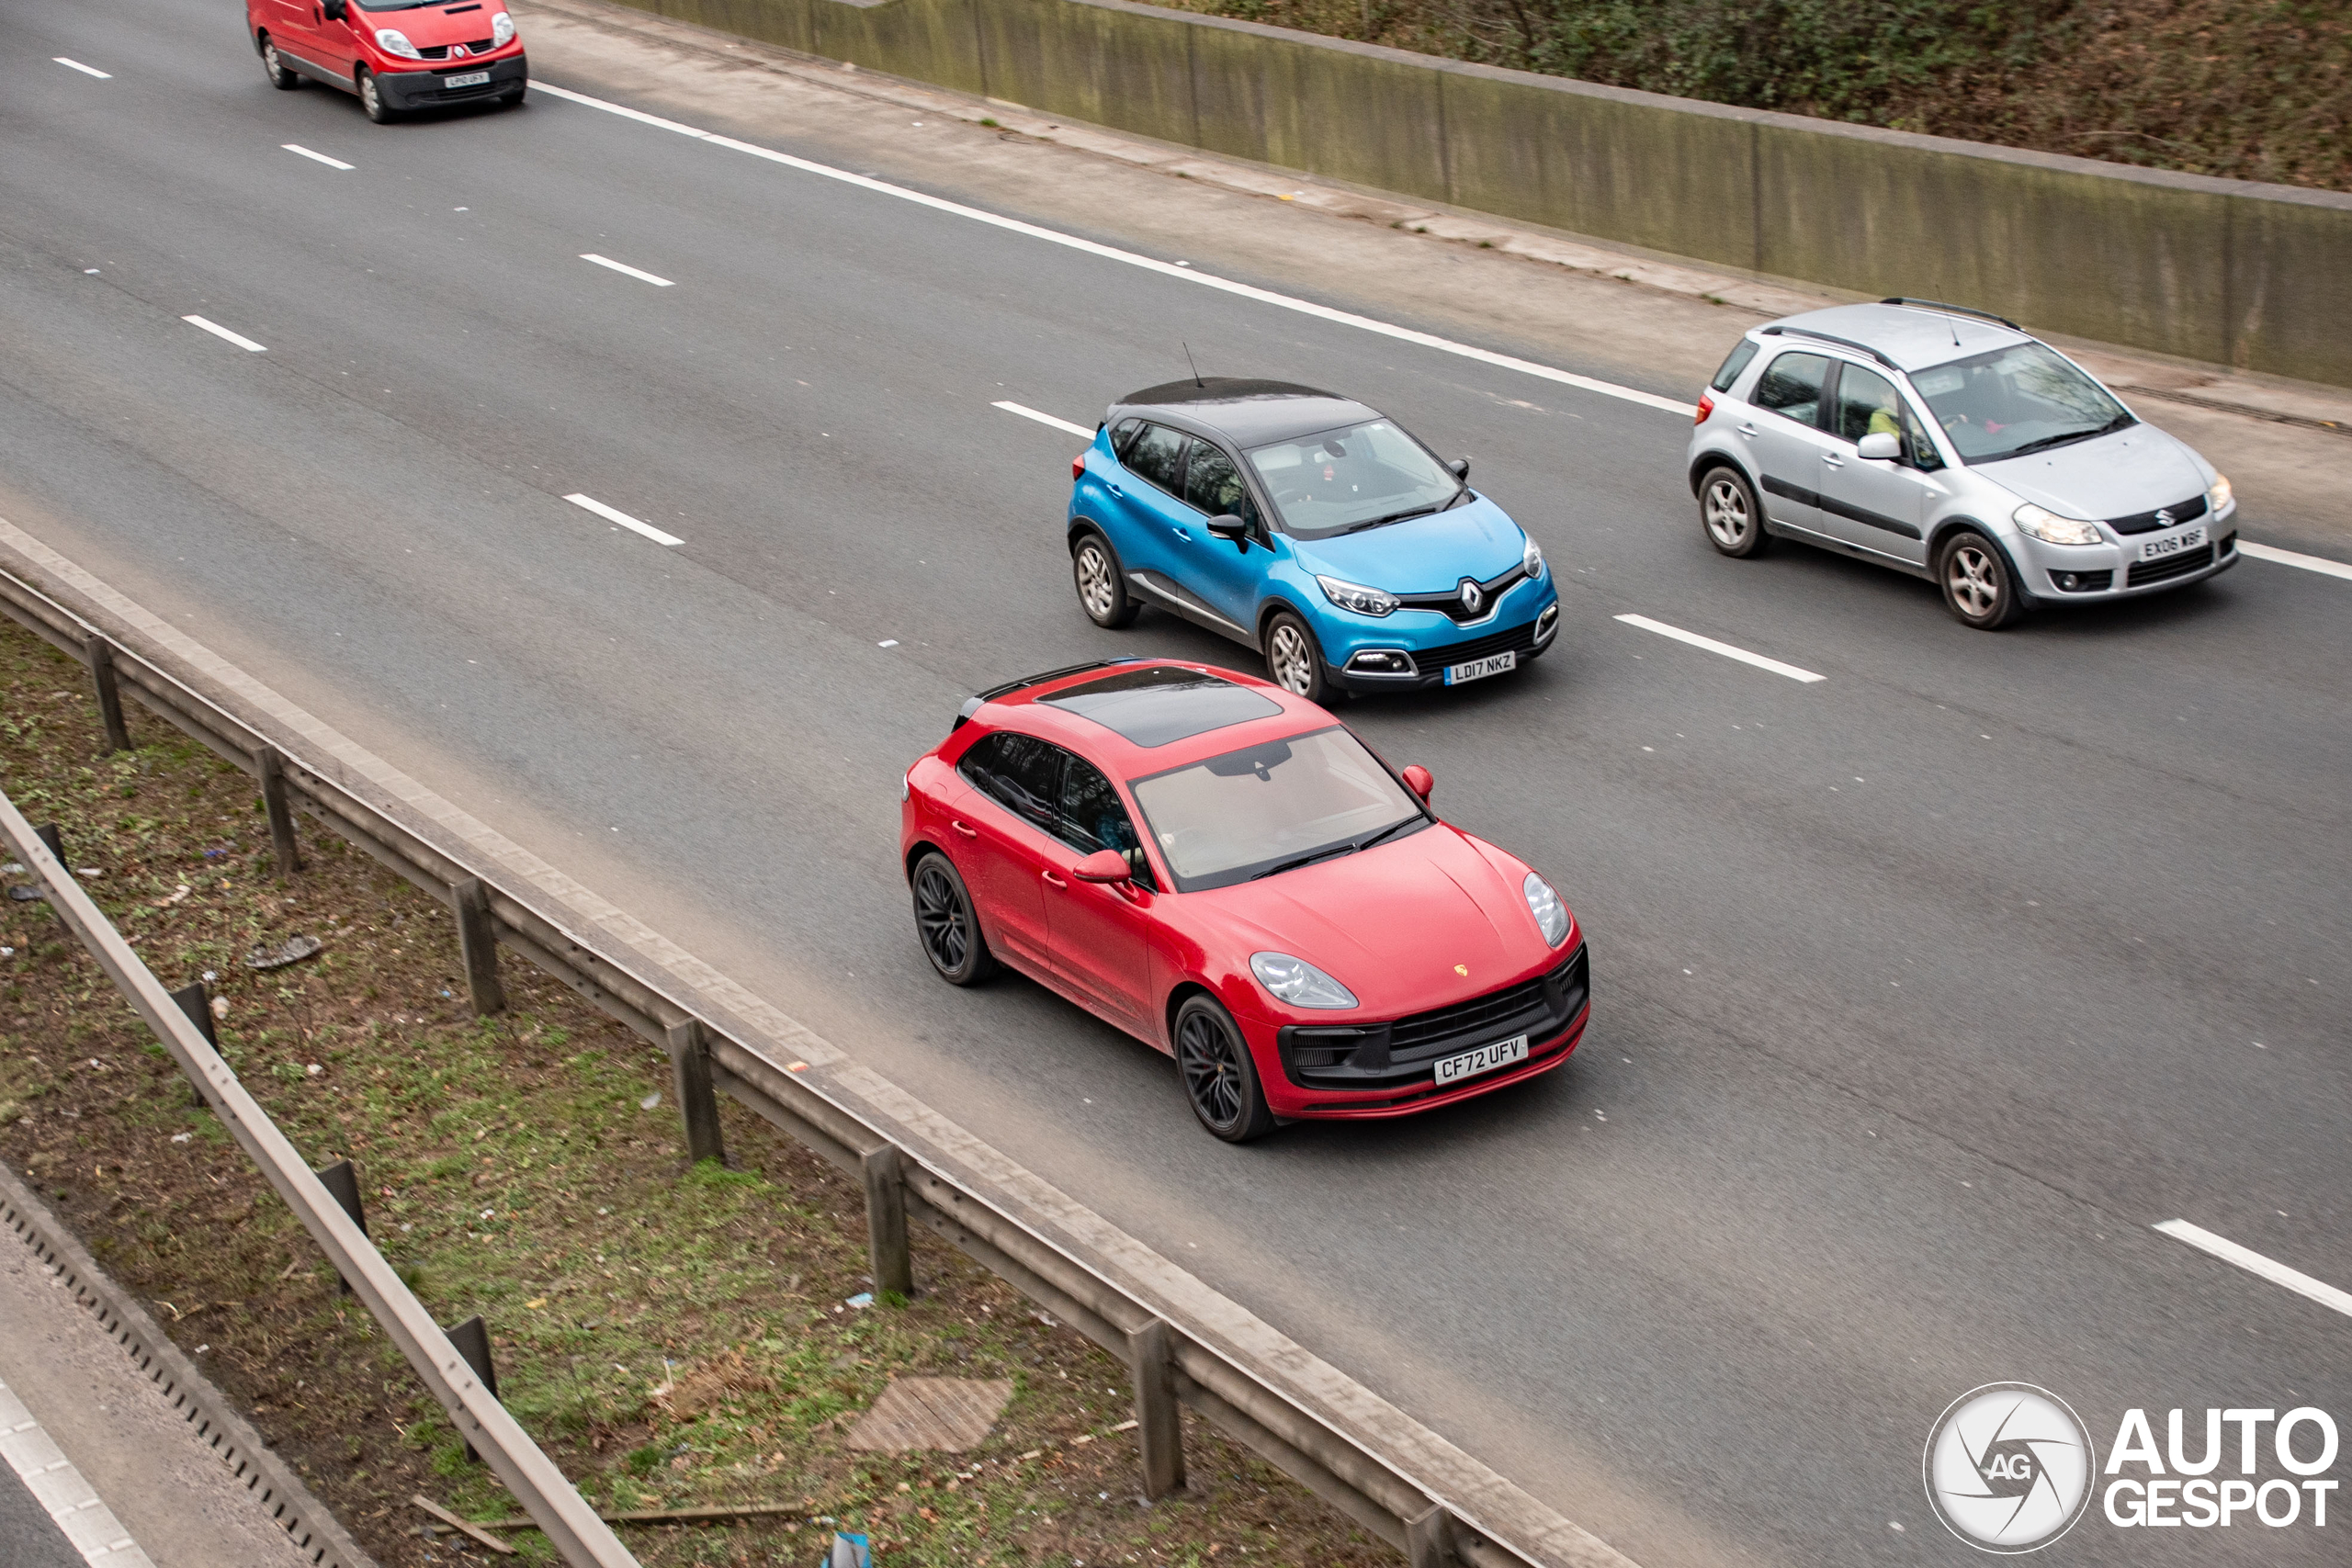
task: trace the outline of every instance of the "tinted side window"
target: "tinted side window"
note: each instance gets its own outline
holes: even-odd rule
[[[1836,399],[1838,412],[1833,432],[1845,441],[1858,444],[1864,435],[1873,434],[1902,434],[1902,405],[1894,387],[1884,376],[1849,363],[1840,371]]]
[[[1727,391],[1754,358],[1758,351],[1758,345],[1753,342],[1743,338],[1734,348],[1710,382],[1711,388],[1719,392]]]
[[[1758,407],[1779,413],[1806,426],[1818,424],[1822,391],[1829,363],[1826,356],[1803,353],[1787,353],[1775,359],[1760,379],[1753,400]]]
[[[976,743],[958,763],[958,773],[980,791],[1034,826],[1049,832],[1057,831],[1058,797],[1063,762],[1069,754],[1051,744],[1028,736],[1001,731]]]
[[[1173,495],[1179,493],[1182,451],[1188,437],[1182,434],[1157,424],[1147,424],[1122,458],[1129,471]]]
[[[1205,442],[1196,442],[1186,471],[1184,498],[1188,503],[1209,516],[1230,514],[1240,516],[1256,533],[1260,515],[1244,479],[1229,456]]]
[[[1125,856],[1137,883],[1157,888],[1149,863],[1128,814],[1114,787],[1099,770],[1077,756],[1069,756],[1065,765],[1057,836],[1084,854],[1106,849],[1115,850]]]
[[[1111,430],[1110,442],[1113,451],[1124,458],[1128,446],[1144,426],[1144,423],[1141,419],[1130,418],[1120,422]]]

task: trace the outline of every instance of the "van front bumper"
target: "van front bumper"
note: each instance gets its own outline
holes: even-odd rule
[[[481,101],[525,87],[528,78],[526,55],[519,53],[478,61],[450,62],[433,71],[382,72],[376,74],[377,90],[388,106],[404,111]],[[478,74],[487,73],[488,80],[475,85],[453,88],[445,85],[448,78]]]

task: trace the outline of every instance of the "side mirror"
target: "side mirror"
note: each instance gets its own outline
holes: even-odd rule
[[[1423,803],[1427,803],[1433,789],[1433,777],[1427,769],[1419,765],[1411,765],[1402,769],[1402,777],[1406,784]]]
[[[1899,437],[1893,433],[1880,432],[1864,435],[1858,446],[1858,454],[1860,458],[1868,460],[1896,460],[1902,456]]]
[[[1471,460],[1467,456],[1450,461],[1445,465],[1457,479],[1466,481]]]
[[[1117,884],[1132,880],[1135,874],[1125,857],[1117,851],[1105,849],[1086,856],[1072,869],[1072,875],[1080,881],[1096,884]]]
[[[325,19],[331,21],[345,21],[347,14],[346,0],[321,0],[321,11]]]
[[[1249,530],[1247,523],[1238,515],[1228,513],[1211,517],[1206,521],[1205,527],[1213,536],[1235,543],[1238,549],[1246,552],[1249,543]]]

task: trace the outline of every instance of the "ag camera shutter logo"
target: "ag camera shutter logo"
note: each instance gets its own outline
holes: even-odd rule
[[[2059,1539],[2080,1519],[2089,1502],[2097,1461],[2087,1430],[2070,1406],[2048,1391],[2031,1384],[2006,1382],[1983,1385],[1956,1399],[1932,1427],[1922,1462],[1928,1499],[1939,1520],[1960,1539],[1979,1549],[2000,1555],[2031,1552]]]

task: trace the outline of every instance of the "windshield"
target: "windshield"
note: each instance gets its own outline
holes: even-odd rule
[[[2040,343],[2029,343],[1913,374],[1912,381],[1963,460],[1973,463],[1993,461],[2100,434],[2136,423],[2116,400],[2087,376]]]
[[[1220,887],[1358,849],[1426,823],[1420,806],[1350,731],[1338,728],[1266,742],[1131,783],[1131,788],[1182,891]]]
[[[1384,419],[1250,450],[1247,455],[1273,501],[1286,532],[1302,538],[1323,537],[1443,509],[1466,493],[1466,486],[1415,439]]]

